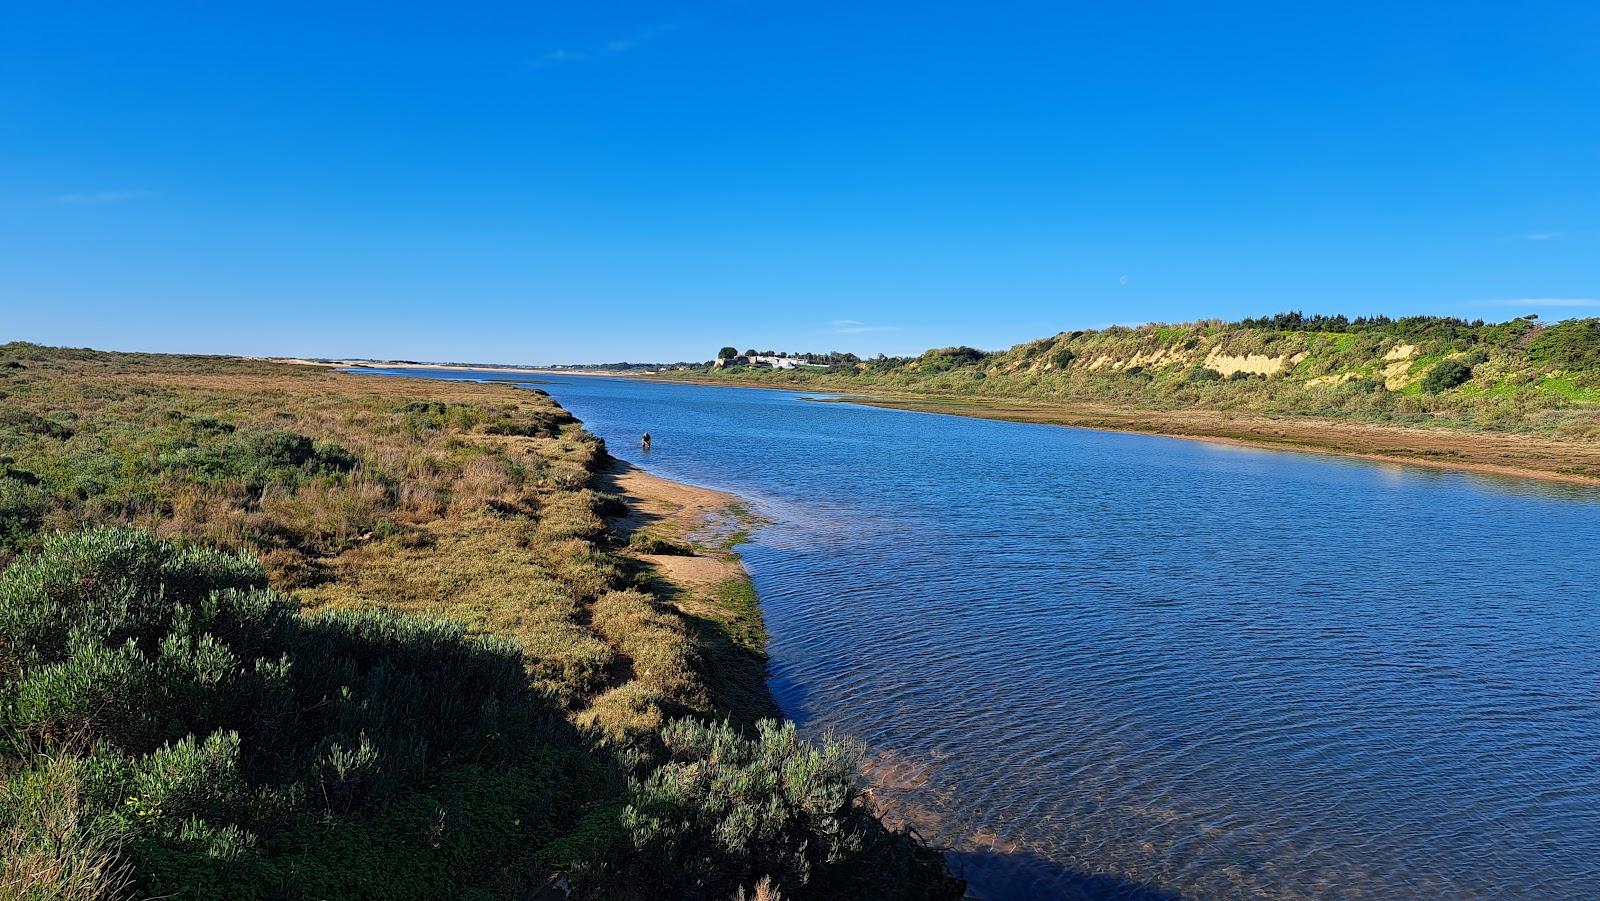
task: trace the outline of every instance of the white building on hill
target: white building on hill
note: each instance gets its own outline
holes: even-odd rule
[[[717,368],[733,365],[769,366],[773,368],[786,370],[800,368],[826,368],[825,364],[810,363],[791,357],[755,355],[741,355],[728,359],[719,359],[714,363]]]

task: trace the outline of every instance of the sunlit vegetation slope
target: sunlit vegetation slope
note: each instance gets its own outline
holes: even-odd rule
[[[738,365],[706,370],[705,378],[756,383],[808,385],[840,389],[1076,402],[1103,402],[1157,409],[1193,408],[1354,418],[1372,421],[1600,437],[1600,319],[1569,320],[1547,326],[1527,317],[1494,324],[1435,317],[1353,319],[1290,313],[1233,323],[1215,321],[1066,332],[994,353],[965,347],[932,349],[917,357],[859,360],[833,355],[829,367],[786,370]]]
[[[606,524],[621,502],[590,487],[607,458],[602,445],[545,395],[504,386],[376,378],[242,360],[99,353],[0,345],[0,899],[260,898],[520,899],[561,873],[579,898],[729,898],[765,880],[786,898],[955,898],[961,894],[937,855],[882,827],[864,806],[852,750],[805,743],[787,725],[755,722],[724,696],[736,637],[711,642],[718,620],[697,621],[651,593],[654,582]]]

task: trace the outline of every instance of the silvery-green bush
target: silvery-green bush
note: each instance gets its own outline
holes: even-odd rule
[[[351,884],[380,883],[385,867],[401,881],[400,897],[439,897],[487,866],[508,867],[540,838],[538,805],[569,792],[544,771],[565,763],[558,753],[537,744],[543,707],[529,691],[520,648],[508,640],[469,637],[460,624],[371,610],[302,616],[295,601],[266,589],[261,567],[249,556],[164,541],[134,529],[92,529],[49,537],[40,552],[16,559],[0,578],[0,768],[25,785],[33,768],[66,756],[80,827],[127,858],[139,892],[181,897],[328,897],[351,892]],[[394,858],[418,854],[407,842],[474,851],[477,861],[440,854],[407,879],[399,877]],[[57,837],[17,833],[18,852],[43,853]],[[2,810],[0,822],[30,820]],[[505,797],[464,802],[478,793]]]
[[[683,719],[668,726],[662,735],[670,758],[632,786],[631,799],[623,814],[623,826],[634,865],[649,873],[665,898],[724,899],[766,877],[787,899],[862,898],[897,899],[956,899],[963,896],[964,883],[950,877],[937,854],[906,834],[890,832],[877,821],[864,803],[858,747],[829,739],[817,745],[798,736],[793,722],[761,721],[754,736],[746,736],[728,724]]]

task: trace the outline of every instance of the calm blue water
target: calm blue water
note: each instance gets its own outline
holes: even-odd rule
[[[772,521],[743,549],[771,632],[772,685],[785,710],[812,731],[854,736],[871,748],[888,796],[920,817],[927,837],[962,850],[954,860],[988,901],[1050,897],[1479,898],[1600,899],[1600,493],[1570,488],[1161,438],[918,414],[804,400],[800,394],[578,377],[530,377],[608,441],[614,454],[668,477],[744,495]],[[642,457],[636,437],[648,429],[656,447]]]

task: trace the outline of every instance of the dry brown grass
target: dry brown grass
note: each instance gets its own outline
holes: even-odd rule
[[[591,605],[591,626],[617,653],[613,686],[579,714],[579,722],[602,729],[609,740],[632,745],[660,728],[665,716],[710,712],[713,708],[698,652],[681,617],[644,592],[632,589],[606,592]]]
[[[532,683],[573,713],[573,720],[607,742],[646,743],[668,715],[715,709],[698,643],[704,631],[639,587],[637,567],[616,552],[591,481],[604,456],[600,444],[546,395],[506,385],[373,377],[257,361],[45,351],[0,381],[5,401],[41,416],[70,416],[76,432],[68,442],[34,436],[3,450],[21,467],[66,480],[75,454],[106,454],[131,462],[129,486],[160,498],[156,505],[84,502],[60,492],[52,521],[63,528],[90,522],[135,522],[170,537],[197,539],[256,552],[279,588],[293,589],[307,608],[380,607],[446,616],[478,632],[511,636],[526,649]],[[292,432],[347,448],[360,462],[343,476],[274,485],[254,495],[242,480],[203,484],[156,473],[156,463],[174,447],[206,443],[187,424],[209,416],[245,434],[264,428]]]
[[[84,813],[78,793],[80,784],[73,772],[75,761],[65,754],[46,761],[22,779],[0,781],[0,901],[114,901],[125,897],[132,880],[128,866],[119,859],[117,843],[96,831]]]
[[[294,556],[313,558],[337,554],[379,527],[419,524],[474,511],[489,503],[526,508],[539,492],[575,490],[585,484],[595,445],[549,397],[509,386],[361,377],[310,368],[241,360],[104,354],[81,357],[38,349],[17,355],[27,368],[0,374],[0,400],[30,415],[66,422],[74,434],[64,441],[37,435],[0,432],[0,452],[15,458],[17,467],[53,477],[60,489],[47,521],[61,528],[88,522],[130,522],[173,537],[189,537],[267,553],[282,584],[312,569]],[[343,479],[311,478],[254,492],[241,479],[194,484],[161,469],[160,461],[175,449],[217,439],[192,433],[184,421],[215,419],[242,434],[267,430],[286,431],[340,444],[361,459],[358,468]],[[87,496],[69,481],[92,463],[120,469],[109,490]],[[420,401],[448,408],[444,415],[424,416],[402,412],[405,404]]]
[[[310,609],[338,607],[384,607],[413,613],[436,614],[460,621],[474,631],[512,636],[527,650],[534,682],[567,707],[600,689],[615,655],[612,647],[581,624],[585,601],[546,566],[546,549],[529,546],[527,522],[484,513],[429,524],[403,536],[361,545],[328,562],[328,580],[298,593]]]

